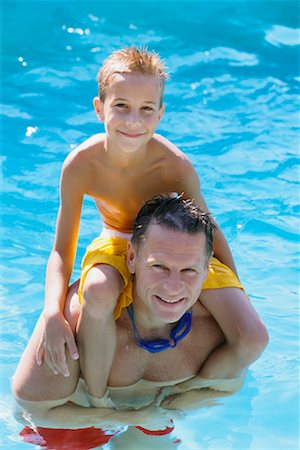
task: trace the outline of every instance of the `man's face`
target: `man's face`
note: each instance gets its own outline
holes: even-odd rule
[[[140,310],[144,316],[154,324],[172,323],[178,321],[187,310],[198,300],[202,286],[207,274],[207,261],[205,253],[206,241],[204,233],[193,235],[184,232],[174,231],[157,224],[151,224],[148,229],[145,241],[136,252],[133,246],[129,243],[128,256],[128,266],[131,273],[135,273],[135,295],[134,302],[135,308]]]

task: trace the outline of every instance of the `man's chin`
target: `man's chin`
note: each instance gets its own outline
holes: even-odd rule
[[[187,307],[188,301],[185,297],[175,301],[165,300],[158,296],[154,294],[153,299],[156,313],[164,322],[171,323],[177,322],[181,318],[188,308]]]

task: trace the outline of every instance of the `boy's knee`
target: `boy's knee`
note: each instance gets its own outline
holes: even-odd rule
[[[87,312],[95,317],[101,316],[101,317],[112,314],[117,302],[117,300],[123,288],[124,284],[123,279],[117,270],[110,266],[102,264],[93,267],[88,273],[85,280],[83,288],[83,307]]]
[[[11,386],[11,390],[14,397],[18,404],[19,402],[19,400],[25,399],[26,393],[24,396],[24,389],[22,385],[16,381],[15,376],[14,376],[12,380]]]
[[[258,321],[254,327],[246,332],[241,338],[239,345],[240,352],[242,353],[244,358],[248,359],[251,362],[255,361],[261,354],[264,350],[268,344],[269,338],[267,330],[262,321]]]
[[[11,388],[13,396],[18,404],[24,401],[34,402],[40,400],[38,389],[34,389],[34,385],[28,377],[24,376],[18,376],[15,374],[12,380]]]
[[[256,331],[254,332],[252,338],[254,350],[256,347],[257,352],[260,353],[265,349],[268,344],[269,340],[269,336],[266,328],[264,324],[260,321],[257,325]]]

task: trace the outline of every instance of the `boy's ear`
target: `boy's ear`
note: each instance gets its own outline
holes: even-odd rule
[[[158,122],[160,122],[161,118],[162,118],[165,111],[165,108],[163,104],[159,111],[158,118]]]
[[[136,256],[136,252],[131,242],[129,241],[127,245],[127,262],[128,268],[130,273],[133,274],[135,273],[135,266]]]
[[[93,100],[94,109],[97,116],[100,121],[102,121],[104,120],[103,107],[103,102],[98,98],[100,97],[95,97]]]

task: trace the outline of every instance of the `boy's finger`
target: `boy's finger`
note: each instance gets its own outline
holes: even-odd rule
[[[55,359],[55,364],[60,373],[66,377],[68,377],[70,374],[66,361],[65,347],[63,347],[62,350],[58,351],[57,351]]]
[[[72,335],[67,337],[66,339],[66,343],[69,351],[72,358],[72,359],[76,360],[79,359],[79,355],[78,351],[73,334]]]
[[[53,354],[52,357],[52,365],[55,374],[60,374],[66,377],[66,376],[70,376],[69,375],[68,367],[64,363],[59,361],[58,358],[58,356]]]
[[[42,342],[41,342],[38,347],[36,353],[36,360],[38,365],[42,365],[43,361],[44,351],[44,347]]]
[[[45,362],[52,372],[56,375],[58,374],[58,372],[56,368],[54,366],[52,362],[52,360],[48,352],[46,350],[44,357]]]

